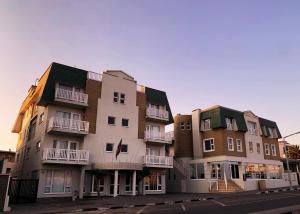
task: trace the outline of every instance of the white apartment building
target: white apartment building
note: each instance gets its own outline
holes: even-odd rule
[[[16,166],[13,171],[13,176],[20,178],[34,178],[39,179],[38,192],[37,198],[54,197],[66,197],[78,194],[79,198],[86,196],[95,196],[99,190],[101,195],[115,196],[120,195],[155,194],[162,194],[166,192],[166,169],[173,167],[173,157],[169,156],[169,146],[172,141],[172,133],[165,133],[165,126],[173,122],[170,106],[165,92],[139,85],[134,78],[122,71],[114,70],[106,71],[100,74],[56,63],[52,63],[41,77],[37,85],[31,87],[21,107],[12,131],[19,135],[16,153]]]

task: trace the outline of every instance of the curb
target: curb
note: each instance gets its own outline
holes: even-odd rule
[[[275,193],[282,192],[291,191],[295,191],[300,190],[300,187],[296,187],[298,188],[289,188],[277,189],[262,191],[255,193],[258,194],[264,194]]]
[[[152,203],[138,204],[125,205],[121,206],[102,207],[97,207],[78,209],[73,211],[73,212],[77,212],[90,211],[98,211],[119,209],[130,208],[139,207],[152,206],[169,205],[181,203],[185,203],[185,202],[189,203],[199,201],[213,200],[215,198],[211,197],[206,197],[208,198],[194,198],[182,200],[169,201]],[[67,213],[71,213],[69,212],[64,212]]]

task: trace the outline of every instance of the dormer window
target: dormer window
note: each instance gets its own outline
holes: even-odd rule
[[[227,130],[234,130],[236,126],[235,123],[236,125],[235,120],[234,118],[225,118],[227,127]]]
[[[278,138],[277,132],[275,128],[268,128],[269,133],[269,137],[272,138]]]
[[[248,121],[247,124],[248,126],[248,130],[249,134],[253,135],[257,135],[257,131],[256,124],[255,122]]]
[[[203,131],[210,130],[211,129],[210,120],[211,119],[204,119],[206,120],[202,120],[202,129]]]

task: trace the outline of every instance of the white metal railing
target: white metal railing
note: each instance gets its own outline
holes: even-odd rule
[[[70,90],[63,89],[58,87],[56,87],[55,94],[55,98],[61,99],[64,100],[71,101],[83,104],[87,104],[88,102],[88,94],[83,93],[81,92],[77,92]]]
[[[87,163],[89,160],[89,151],[85,150],[77,150],[63,149],[49,148],[45,148],[43,151],[43,160],[59,161],[66,162],[64,161],[72,162],[77,163],[75,162],[81,163],[79,162]]]
[[[149,131],[145,131],[145,140],[149,141],[160,142],[167,143],[171,143],[172,141],[172,139],[166,137],[165,134],[166,133],[161,132]]]
[[[227,177],[224,169],[224,179],[226,191],[228,186],[227,181]]]
[[[256,135],[257,135],[257,130],[253,128],[248,128],[249,134]]]
[[[212,190],[212,186],[215,182],[216,186],[216,190],[217,190],[219,189],[218,185],[218,181],[216,180],[210,180],[209,182],[209,186],[210,192]]]
[[[57,129],[72,131],[83,132],[88,133],[89,129],[89,122],[85,121],[69,119],[67,118],[55,117],[51,117],[49,121],[49,125],[48,130],[50,130],[54,128]]]
[[[173,157],[163,156],[146,155],[145,157],[144,155],[144,164],[147,165],[164,166],[174,167],[173,166]]]
[[[169,120],[169,114],[167,110],[163,110],[154,108],[151,108],[147,107],[146,115],[149,117],[159,119],[165,120]]]
[[[102,81],[102,75],[98,73],[90,71],[88,73],[88,79],[90,79],[98,81]]]

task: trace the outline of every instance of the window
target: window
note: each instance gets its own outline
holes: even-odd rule
[[[205,139],[203,140],[203,144],[204,152],[208,152],[215,151],[214,140],[213,138],[209,139]]]
[[[207,119],[203,120],[203,129],[204,131],[209,130],[211,129],[210,124],[210,119]]]
[[[42,123],[44,120],[44,113],[42,113],[39,118],[39,123]]]
[[[144,178],[145,188],[145,190],[156,191],[161,191],[162,189],[162,181],[161,174],[158,172],[154,172],[156,173],[152,173],[151,175]]]
[[[204,169],[204,164],[202,163],[197,163],[193,164],[190,164],[190,179],[203,179],[205,178]]]
[[[125,94],[121,93],[120,98],[120,102],[121,104],[125,104]]]
[[[191,130],[191,126],[190,122],[187,122],[186,125],[186,130]]]
[[[265,153],[266,155],[270,155],[270,153],[269,144],[265,144]]]
[[[249,121],[247,122],[248,128],[248,130],[249,134],[256,135],[257,135],[256,127],[256,123],[254,122]]]
[[[237,150],[238,152],[242,152],[243,151],[242,144],[242,143],[240,139],[236,139]]]
[[[184,122],[181,122],[180,125],[180,129],[183,130],[185,129],[185,125]]]
[[[282,167],[276,166],[278,165],[268,165],[268,172],[271,180],[272,179],[281,179],[282,177]]]
[[[274,144],[271,144],[271,150],[272,156],[276,156],[276,148]]]
[[[226,123],[228,131],[229,130],[234,130],[235,128],[235,120],[232,118],[225,118]]]
[[[121,144],[121,153],[127,153],[128,151],[128,145],[126,144]]]
[[[245,173],[245,177],[248,179],[267,179],[267,177],[266,168],[264,164],[249,164],[246,166]]]
[[[46,176],[44,189],[44,193],[70,193],[71,191],[71,183],[72,179],[71,175],[71,171],[69,170],[64,171],[60,170],[47,170],[46,172]]]
[[[31,121],[29,131],[29,138],[27,139],[31,139],[35,137],[36,123],[36,117],[35,119]]]
[[[269,137],[272,138],[278,138],[277,132],[275,128],[268,128],[269,133]]]
[[[125,191],[128,192],[132,191],[132,178],[131,174],[127,173],[126,172],[125,183]]]
[[[106,146],[106,152],[113,152],[113,145],[115,145],[111,143],[107,143]]]
[[[233,146],[234,142],[233,144],[233,138],[227,138],[228,147],[228,151],[234,151],[234,144]]]
[[[40,142],[39,140],[36,144],[36,150],[37,152],[40,151]]]
[[[118,92],[114,92],[114,96],[113,100],[116,104],[119,100],[119,93]]]
[[[111,125],[115,125],[115,119],[117,118],[110,116],[108,116],[108,124]]]
[[[253,144],[250,140],[249,145],[249,152],[252,153],[253,153]]]
[[[92,178],[92,192],[98,192],[98,188],[99,188],[99,192],[102,193],[104,192],[104,176],[99,176],[97,179],[97,177],[93,175]],[[98,187],[97,185],[98,182]]]
[[[122,119],[122,126],[124,127],[128,127],[129,125],[129,120],[127,119]]]
[[[262,130],[264,136],[268,136],[266,127],[264,126],[263,125]]]
[[[259,153],[261,153],[261,148],[260,143],[257,143],[257,153],[261,154]]]

